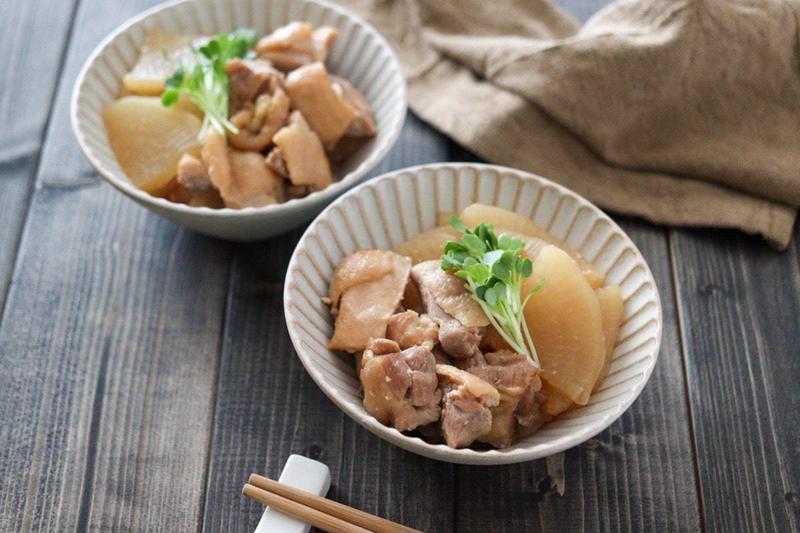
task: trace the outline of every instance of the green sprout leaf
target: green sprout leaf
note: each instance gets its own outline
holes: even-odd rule
[[[460,233],[467,233],[469,230],[463,222],[459,217],[455,215],[451,215],[450,219],[450,223],[453,228]]]
[[[188,94],[193,102],[204,111],[204,118],[199,136],[202,141],[211,126],[224,135],[227,130],[238,134],[238,130],[228,119],[229,81],[224,67],[229,60],[247,56],[256,41],[255,31],[248,29],[238,29],[232,32],[220,34],[206,43],[198,49],[193,49],[195,56],[195,63],[188,68],[179,67],[165,82],[165,89],[161,96],[162,105],[169,107],[176,103],[181,94]]]
[[[503,250],[492,250],[485,253],[481,259],[482,263],[490,267],[493,265],[503,256],[504,252]]]
[[[445,245],[440,267],[464,281],[465,286],[481,307],[492,325],[513,349],[531,358],[535,365],[539,366],[538,356],[523,315],[524,307],[530,297],[543,286],[544,280],[521,301],[522,280],[532,275],[532,262],[522,255],[524,244],[522,240],[505,234],[496,235],[492,225],[483,223],[472,229],[468,228],[460,218],[453,216],[450,220],[451,226],[461,234],[461,241],[450,241]]]
[[[512,251],[517,251],[522,249],[523,242],[520,240],[522,239],[514,238],[506,234],[501,234],[498,239],[498,247],[503,250]]]

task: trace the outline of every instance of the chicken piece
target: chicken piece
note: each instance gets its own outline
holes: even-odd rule
[[[206,207],[214,209],[219,209],[225,207],[224,203],[217,190],[212,188],[204,191],[194,192],[178,184],[168,195],[160,195],[173,202],[185,204],[194,207]]]
[[[199,159],[188,153],[185,153],[178,162],[177,181],[178,183],[191,191],[204,191],[213,188],[211,181],[204,165]]]
[[[179,159],[177,177],[161,191],[155,194],[174,202],[182,203],[196,207],[202,207],[219,208],[224,207],[224,203],[218,192],[211,182],[205,167],[201,160],[187,152]]]
[[[385,343],[386,339],[375,339],[369,343],[362,359],[362,368],[359,374],[364,390],[364,405],[366,410],[383,424],[392,426],[401,431],[409,431],[438,420],[441,413],[440,402],[442,393],[439,389],[434,356],[427,348],[419,346],[412,347],[402,351],[380,354],[374,353],[372,349],[384,351],[392,346]]]
[[[352,105],[345,100],[341,93],[334,90],[331,80],[325,67],[322,63],[316,62],[294,70],[287,76],[286,85],[286,90],[291,99],[293,107],[300,110],[314,132],[316,132],[326,150],[333,150],[345,134],[353,121],[359,118],[359,111]]]
[[[230,87],[230,101],[229,106],[230,122],[239,129],[238,133],[228,132],[230,144],[239,150],[262,151],[270,144],[275,133],[286,124],[290,109],[290,100],[282,88],[282,74],[271,67],[266,61],[234,59],[228,62],[226,66]]]
[[[528,387],[525,391],[520,399],[514,414],[514,416],[517,422],[517,426],[515,438],[518,440],[534,433],[544,424],[554,418],[543,408],[548,397],[541,391],[535,391],[533,387]]]
[[[354,354],[356,372],[359,373],[366,362],[376,356],[390,354],[400,352],[401,350],[400,346],[394,341],[386,338],[372,338],[367,344],[366,349],[362,352],[358,352]]]
[[[312,32],[312,41],[315,53],[314,59],[321,62],[325,62],[338,37],[339,33],[337,29],[329,26],[323,26],[316,29]]]
[[[487,363],[480,349],[475,349],[470,357],[462,358],[452,358],[452,365],[463,370],[468,370],[473,367],[485,366]]]
[[[364,259],[347,259],[350,265],[333,276],[348,279],[337,282],[343,287],[338,303],[334,333],[329,343],[330,349],[347,351],[351,353],[364,350],[371,339],[385,337],[389,318],[394,312],[402,298],[404,287],[408,280],[411,263],[410,259],[391,252],[376,251]],[[377,254],[384,254],[391,262],[391,271],[374,279],[369,271],[373,268],[382,268],[383,259]],[[351,266],[357,264],[359,267],[357,273]],[[352,281],[359,280],[358,284]]]
[[[437,342],[438,334],[438,325],[426,315],[420,315],[411,309],[403,312],[394,314],[389,318],[386,336],[399,344],[401,348],[405,349],[415,345],[424,346],[431,350]]]
[[[500,394],[500,403],[492,409],[492,429],[478,440],[500,448],[507,447],[514,439],[518,424],[528,427],[538,421],[536,405],[529,400],[535,400],[535,394],[541,390],[542,383],[539,377],[539,371],[526,356],[507,350],[488,353],[483,356],[484,363],[469,368],[469,372],[483,379],[494,386]],[[525,395],[529,395],[523,407],[524,411],[517,416],[521,401]]]
[[[454,318],[467,327],[484,327],[488,325],[489,321],[480,306],[472,297],[464,285],[463,281],[451,274],[441,269],[439,260],[430,260],[415,265],[413,269],[413,277],[420,291],[424,304],[428,305],[428,299],[432,299],[441,309],[445,313]]]
[[[215,209],[224,207],[224,203],[221,198],[217,190],[212,185],[205,189],[191,189],[178,182],[177,176],[163,188],[152,193],[155,196],[161,197],[176,203],[181,203],[195,207],[207,207]]]
[[[297,186],[309,186],[316,191],[324,189],[333,181],[333,176],[329,162],[319,139],[299,111],[293,111],[290,116],[288,125],[279,130],[273,137],[273,141],[279,150],[285,161],[291,183]]]
[[[338,35],[338,31],[331,27],[321,27],[313,31],[309,24],[302,22],[290,22],[289,24],[276,30],[258,41],[255,47],[259,56],[265,58],[278,69],[287,72],[316,61],[325,61]]]
[[[230,162],[228,156],[229,149],[228,149],[226,137],[213,128],[208,131],[201,147],[201,158],[211,181],[214,186],[219,190],[228,185],[232,179],[232,174]]]
[[[447,353],[442,350],[440,346],[436,345],[432,351],[436,360],[437,364],[453,365],[453,361]]]
[[[231,143],[237,149],[261,152],[271,144],[274,136],[287,122],[290,110],[290,101],[287,94],[278,86],[271,94],[263,93],[258,96],[253,106],[242,109],[230,118],[230,122],[239,129],[238,133],[227,132]]]
[[[486,329],[481,342],[481,349],[486,352],[506,350],[513,350],[509,343],[505,340],[495,327],[490,325]]]
[[[482,329],[466,327],[453,318],[439,318],[439,341],[442,347],[448,354],[454,358],[469,358],[473,356],[478,349],[481,339]]]
[[[253,104],[259,95],[274,89],[276,84],[280,85],[284,75],[273,68],[267,61],[256,59],[252,60],[234,59],[227,62],[225,68],[229,83],[229,111],[232,115],[244,108],[248,104]]]
[[[478,348],[485,327],[489,322],[479,305],[472,299],[461,280],[441,269],[439,260],[432,260],[417,264],[412,269],[411,275],[419,290],[427,314],[439,324],[438,340],[444,350],[454,358],[470,358]]]
[[[224,135],[213,129],[207,134],[202,147],[201,154],[211,182],[219,192],[227,207],[236,208],[265,206],[284,200],[283,180],[268,168],[263,156],[255,152],[244,152],[228,149]]]
[[[413,310],[420,314],[424,312],[419,291],[416,285],[413,281],[409,280],[409,282],[406,286],[402,302],[403,309]],[[400,255],[406,255],[405,253]]]
[[[478,439],[490,432],[492,428],[492,414],[491,409],[500,403],[500,394],[493,386],[484,380],[470,373],[448,365],[436,364],[436,372],[440,378],[440,383],[444,389],[444,403],[442,413],[442,431],[447,445],[453,448],[462,448],[468,446]]]
[[[277,174],[285,179],[289,179],[289,171],[286,162],[280,149],[276,147],[270,151],[266,159],[268,166]],[[305,197],[312,192],[311,187],[307,185],[288,185],[285,190],[287,199],[292,199]]]
[[[363,94],[359,91],[347,80],[338,76],[330,75],[331,82],[334,90],[336,92],[357,111],[357,118],[351,122],[346,132],[346,136],[356,138],[361,138],[372,137],[377,133],[377,129],[370,106]]]
[[[369,341],[364,352],[365,357],[364,360],[367,360],[372,357],[400,352],[402,350],[398,343],[388,338],[374,338]]]
[[[309,195],[312,191],[309,186],[300,186],[288,185],[286,188],[287,199],[297,199],[302,198]]]
[[[330,306],[333,315],[338,314],[339,299],[345,291],[357,285],[374,281],[392,272],[394,265],[392,255],[382,250],[360,250],[342,260],[335,269],[328,296]]]
[[[265,158],[258,152],[231,150],[229,156],[233,174],[238,186],[237,199],[230,198],[225,201],[229,207],[254,207],[272,204],[284,201],[284,181],[267,166]]]
[[[289,171],[282,153],[279,148],[276,147],[270,151],[266,158],[266,162],[275,173],[284,178],[289,179]]]
[[[332,161],[337,163],[345,160],[357,151],[372,137],[376,136],[377,128],[369,104],[362,94],[350,84],[347,80],[331,75],[332,84],[335,91],[343,97],[345,101],[355,108],[358,113],[357,117],[351,122],[343,137],[336,143],[335,147],[329,150],[329,156]]]

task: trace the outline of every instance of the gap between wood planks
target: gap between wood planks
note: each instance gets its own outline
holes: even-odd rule
[[[691,389],[688,375],[689,363],[682,319],[684,315],[683,305],[679,289],[679,281],[674,243],[673,229],[667,228],[665,232],[669,255],[672,284],[672,291],[676,307],[677,321],[679,332],[678,340],[680,348],[683,371],[686,410],[689,414],[689,425],[693,454],[693,461],[701,531],[707,531],[704,496],[702,483],[695,415],[691,394]]]

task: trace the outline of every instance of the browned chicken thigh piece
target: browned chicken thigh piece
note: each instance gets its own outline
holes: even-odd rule
[[[209,189],[213,187],[205,167],[201,160],[186,152],[178,162],[177,182],[191,191],[201,191]]]
[[[323,27],[313,30],[309,24],[304,22],[290,22],[289,24],[260,39],[255,47],[259,56],[265,58],[278,69],[288,72],[304,65],[317,61],[325,61],[338,35],[338,31],[331,27]]]
[[[385,338],[388,321],[400,303],[405,285],[408,280],[411,263],[411,259],[388,251],[359,251],[346,260],[348,266],[336,268],[331,289],[330,299],[333,309],[337,309],[334,333],[328,348],[352,352],[364,351],[370,339]],[[386,257],[391,263],[391,270],[376,278],[372,268],[384,273]]]
[[[284,201],[284,180],[275,174],[266,164],[265,158],[258,152],[231,150],[229,154],[232,172],[238,188],[235,194],[236,198],[231,198],[225,202],[232,207],[262,206]]]
[[[185,153],[179,161],[176,178],[164,193],[164,197],[174,202],[184,203],[191,206],[217,208],[224,207],[224,203],[218,192],[211,182],[203,162],[190,153]]]
[[[289,171],[284,157],[280,149],[276,147],[271,150],[267,156],[266,161],[268,165],[274,172],[284,178],[289,179]]]
[[[285,163],[289,179],[294,186],[307,186],[316,191],[324,189],[333,181],[333,175],[326,155],[318,137],[310,128],[300,111],[293,111],[290,116],[288,125],[279,130],[272,139]]]
[[[331,82],[334,90],[348,103],[357,111],[357,118],[351,122],[346,133],[347,136],[359,138],[374,136],[377,132],[377,128],[369,104],[363,94],[359,91],[347,80],[338,76],[330,75]]]
[[[544,424],[552,420],[553,416],[545,411],[544,405],[547,400],[547,396],[540,390],[535,390],[535,387],[532,386],[527,388],[521,397],[517,406],[514,412],[514,417],[517,422],[517,427],[515,437],[518,440],[534,433]]]
[[[285,88],[291,99],[293,108],[300,110],[314,132],[316,132],[326,150],[332,150],[346,133],[351,123],[359,117],[359,112],[355,107],[345,100],[343,96],[333,88],[332,82],[324,65],[319,61],[294,70],[287,77]]]
[[[339,301],[344,292],[357,285],[371,282],[379,279],[388,274],[392,273],[394,266],[394,255],[382,250],[359,250],[343,259],[335,269],[329,291],[328,298],[332,313],[335,317],[338,313]]]
[[[216,189],[212,188],[205,190],[197,191],[193,191],[181,185],[175,179],[163,190],[156,194],[172,202],[185,204],[194,207],[206,207],[216,209],[224,207],[224,203]]]
[[[400,347],[395,341],[384,338],[372,338],[367,344],[367,348],[362,352],[358,352],[354,354],[356,372],[359,376],[364,363],[375,356],[396,353],[401,351]]]
[[[470,357],[462,358],[452,358],[452,365],[463,370],[468,370],[473,367],[486,365],[486,361],[480,349],[475,349]]]
[[[411,275],[419,290],[425,310],[429,316],[439,324],[438,340],[443,350],[455,358],[469,358],[477,351],[484,329],[490,323],[476,301],[472,298],[460,279],[442,270],[437,259],[416,264],[412,269]]]
[[[335,162],[341,162],[357,151],[370,138],[377,134],[377,128],[369,104],[364,96],[345,79],[330,75],[334,91],[341,95],[357,112],[357,116],[349,125],[344,135],[329,152],[330,159]]]
[[[363,353],[365,354],[364,360],[368,360],[370,357],[389,354],[400,352],[402,350],[398,343],[390,339],[384,338],[374,338],[368,342],[367,347]]]
[[[490,432],[492,428],[492,414],[491,409],[499,404],[500,394],[493,386],[484,380],[470,373],[448,365],[436,364],[436,371],[439,376],[444,395],[442,417],[442,432],[448,446],[455,448],[467,447],[475,441]]]
[[[478,439],[500,448],[509,446],[514,439],[519,425],[529,429],[538,421],[545,421],[538,415],[538,408],[529,402],[536,399],[536,394],[541,390],[541,382],[538,369],[532,364],[528,357],[508,350],[483,354],[481,364],[468,368],[469,372],[481,378],[496,388],[500,395],[499,405],[491,408],[492,416],[492,426],[490,431]]]
[[[312,31],[312,40],[315,52],[314,60],[324,62],[326,61],[339,35],[338,29],[328,26],[322,26]]]
[[[240,150],[262,151],[271,144],[274,134],[287,123],[290,110],[290,101],[282,87],[283,75],[263,60],[248,60],[236,59],[228,62],[226,68],[230,85],[230,122],[239,129],[238,133],[228,132],[230,144]]]
[[[453,365],[454,360],[445,352],[444,352],[438,344],[432,350],[436,359],[437,364]]]
[[[366,410],[383,424],[390,425],[401,431],[409,431],[438,420],[441,412],[440,403],[442,393],[439,389],[434,356],[426,347],[416,346],[392,353],[385,353],[387,346],[384,339],[374,339],[367,347],[363,355],[360,377],[364,390],[364,405]]]
[[[258,59],[234,59],[227,62],[226,67],[226,72],[229,82],[229,110],[232,114],[242,109],[248,103],[252,104],[259,95],[272,89],[274,80],[282,80],[283,74],[275,69],[266,61]]]
[[[437,342],[438,336],[438,325],[426,315],[420,315],[411,309],[403,312],[394,314],[389,318],[386,337],[395,341],[404,349],[417,345],[425,347],[432,350]]]
[[[201,151],[202,157],[211,182],[218,191],[227,206],[232,208],[255,207],[273,204],[284,199],[283,180],[268,167],[263,156],[255,152],[243,152],[229,149],[224,136],[212,128],[205,138]]]

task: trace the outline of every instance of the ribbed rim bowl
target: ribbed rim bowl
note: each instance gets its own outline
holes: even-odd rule
[[[327,207],[311,224],[298,243],[289,264],[284,293],[284,311],[289,334],[299,358],[315,382],[332,401],[357,422],[381,438],[417,454],[448,462],[470,464],[506,464],[541,458],[578,445],[605,429],[631,405],[643,388],[655,366],[661,340],[662,312],[658,291],[650,269],[632,241],[606,214],[577,194],[542,177],[499,166],[464,163],[449,163],[418,166],[389,173],[354,188]],[[570,244],[598,267],[609,284],[619,284],[625,304],[622,323],[609,373],[586,407],[577,408],[543,427],[537,433],[501,450],[476,451],[431,444],[381,424],[364,410],[352,359],[327,349],[334,322],[322,298],[326,296],[333,270],[341,259],[359,249],[387,249],[435,225],[438,212],[454,213],[475,202],[497,206],[522,214]]]
[[[96,47],[81,70],[74,87],[71,103],[71,117],[72,127],[81,149],[94,167],[111,185],[137,201],[161,211],[197,215],[209,218],[244,217],[269,213],[290,213],[317,205],[321,206],[362,180],[383,158],[398,138],[406,113],[406,88],[399,61],[385,39],[370,25],[352,12],[326,0],[232,0],[225,2],[210,0],[177,0],[158,5],[128,20],[109,35]],[[123,78],[136,60],[147,30],[157,28],[188,34],[208,35],[230,30],[237,26],[254,28],[261,35],[292,20],[304,20],[314,25],[329,24],[340,30],[340,36],[327,62],[331,71],[344,76],[363,92],[373,109],[378,127],[378,135],[348,161],[338,180],[325,189],[300,199],[293,199],[281,204],[240,209],[193,207],[153,196],[135,187],[120,168],[110,147],[101,116],[101,109],[116,98]]]

